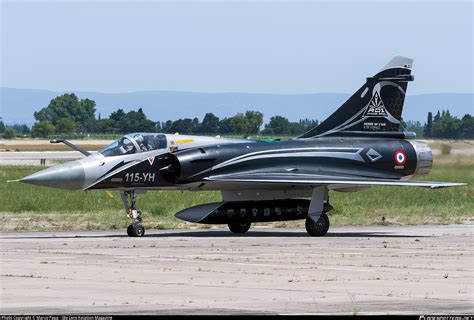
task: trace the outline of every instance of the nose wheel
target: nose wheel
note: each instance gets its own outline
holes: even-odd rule
[[[145,230],[143,226],[139,224],[135,224],[131,223],[127,228],[127,232],[128,236],[133,237],[141,237],[145,234]]]
[[[127,191],[121,192],[121,196],[123,201],[127,216],[127,217],[131,219],[131,224],[127,228],[127,235],[131,237],[142,237],[145,233],[145,228],[139,223],[143,221],[142,220],[140,211],[136,209],[135,204],[136,206],[136,194],[134,190],[130,190],[132,191]]]

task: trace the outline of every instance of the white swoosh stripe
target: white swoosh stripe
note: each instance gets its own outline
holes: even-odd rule
[[[360,154],[363,148],[322,148],[310,148],[290,149],[268,150],[251,153],[233,158],[197,173],[192,176],[192,178],[201,174],[228,166],[248,161],[262,159],[280,157],[331,157],[347,159],[364,162],[364,161]],[[281,152],[282,151],[309,151],[307,152]],[[269,153],[272,152],[279,152],[265,155],[261,153]],[[328,151],[332,149],[336,150],[334,152]],[[344,150],[348,150],[345,153]]]

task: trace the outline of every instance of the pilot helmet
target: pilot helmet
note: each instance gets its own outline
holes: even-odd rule
[[[143,136],[138,134],[139,135],[135,135],[134,137],[136,141],[138,144],[142,144],[144,140]]]

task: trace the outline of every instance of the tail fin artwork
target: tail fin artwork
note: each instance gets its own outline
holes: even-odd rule
[[[330,135],[344,135],[363,136],[377,134],[387,134],[400,131],[401,117],[408,81],[413,81],[414,77],[411,75],[411,71],[413,60],[405,57],[396,56],[374,76],[367,79],[366,83],[355,93],[337,110],[319,125],[297,138],[307,138],[320,137]]]

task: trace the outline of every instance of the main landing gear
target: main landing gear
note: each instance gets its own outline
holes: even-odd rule
[[[251,223],[249,222],[232,222],[228,224],[228,227],[230,231],[237,234],[241,234],[245,233],[250,229],[251,225]]]
[[[328,231],[330,224],[329,219],[326,213],[333,209],[329,202],[329,196],[327,187],[321,186],[313,189],[308,215],[306,219],[305,227],[307,232],[310,236],[324,236]]]
[[[141,216],[141,212],[137,210],[135,206],[136,204],[136,194],[134,190],[130,190],[132,191],[127,191],[121,192],[121,196],[123,201],[126,213],[128,218],[132,220],[130,225],[128,226],[127,231],[128,236],[133,237],[142,237],[145,233],[145,229],[140,223],[142,220]]]
[[[311,217],[306,218],[305,226],[307,233],[311,236],[322,236],[326,235],[330,225],[329,219],[325,212],[323,212],[320,216],[316,223]]]

